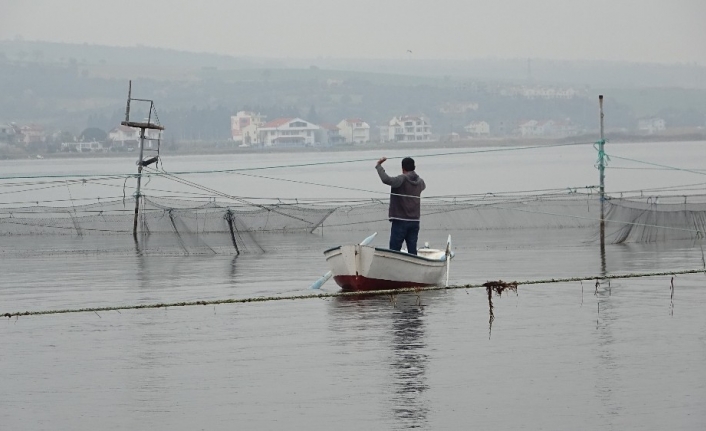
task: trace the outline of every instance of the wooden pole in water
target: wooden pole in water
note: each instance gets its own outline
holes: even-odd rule
[[[600,245],[602,268],[603,273],[605,273],[605,183],[605,158],[604,147],[605,143],[604,134],[604,122],[603,99],[603,95],[599,95],[600,130],[600,139],[598,143],[599,147],[599,176],[600,212]]]
[[[135,209],[134,214],[133,235],[136,239],[137,236],[137,228],[138,224],[139,208],[141,192],[141,175],[143,167],[144,139],[145,141],[145,128],[140,128],[140,145],[138,162],[137,163],[138,167],[137,184],[135,196]]]
[[[605,182],[605,166],[604,147],[605,143],[604,134],[604,123],[603,100],[603,95],[599,95],[600,124],[599,156],[599,172],[600,190],[599,188],[601,207],[601,237],[603,243],[604,223],[604,209],[605,187],[604,180]]]

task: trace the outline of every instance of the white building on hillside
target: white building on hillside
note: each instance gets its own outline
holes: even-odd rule
[[[231,129],[232,141],[244,143],[244,129],[251,125],[258,127],[264,125],[266,116],[250,111],[239,111],[235,116],[231,116]]]
[[[344,138],[346,143],[365,143],[370,141],[370,128],[369,124],[358,118],[353,118],[342,120],[337,126],[340,131],[340,135]]]
[[[542,127],[539,121],[535,120],[525,121],[520,123],[518,127],[519,133],[522,137],[527,137],[542,136],[544,132]]]
[[[464,127],[464,130],[469,134],[475,136],[486,136],[490,134],[490,128],[489,124],[485,121],[476,121],[471,123]]]
[[[32,143],[44,142],[46,139],[46,135],[43,127],[39,125],[33,124],[28,124],[30,125],[20,126],[21,141],[26,145]]]
[[[400,117],[394,117],[389,121],[388,138],[389,141],[398,142],[416,142],[431,141],[431,126],[429,122],[426,118],[419,116],[404,116]]]
[[[519,97],[523,97],[529,99],[572,99],[579,96],[581,93],[573,88],[545,87],[539,86],[512,86],[501,88],[499,92],[502,96]]]
[[[116,143],[124,143],[128,141],[139,141],[139,129],[121,125],[114,128],[108,132],[108,139]]]
[[[638,120],[638,130],[640,133],[651,134],[666,130],[666,124],[664,119],[660,118],[653,117],[651,118],[646,118]]]
[[[576,125],[569,119],[562,120],[532,120],[521,122],[518,127],[519,134],[523,137],[549,137],[558,138],[578,135],[579,130]]]
[[[67,142],[61,143],[61,147],[62,151],[87,152],[105,152],[105,146],[99,142],[93,141],[91,142]]]
[[[316,142],[316,135],[320,132],[320,127],[314,124],[299,118],[280,118],[269,122],[256,129],[255,136],[255,140],[251,143],[266,146],[303,146],[314,145]]]
[[[113,146],[118,146],[136,148],[139,146],[140,136],[140,129],[121,125],[114,128],[108,132],[108,140],[111,141]],[[156,148],[158,142],[155,142],[161,138],[161,131],[154,129],[145,129],[145,148]]]

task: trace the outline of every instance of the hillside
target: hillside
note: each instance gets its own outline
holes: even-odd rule
[[[155,100],[163,123],[168,125],[167,136],[174,140],[221,140],[229,138],[229,117],[241,109],[259,110],[270,118],[297,116],[316,122],[336,123],[346,117],[362,117],[373,126],[385,123],[393,115],[426,114],[431,120],[436,134],[460,132],[469,121],[487,121],[493,130],[509,134],[519,121],[530,119],[570,119],[580,130],[589,131],[596,129],[597,94],[606,94],[606,113],[610,127],[633,130],[639,117],[662,115],[670,127],[697,127],[706,124],[706,69],[697,65],[652,65],[602,62],[564,62],[533,60],[476,60],[460,61],[293,59],[238,58],[215,54],[186,52],[148,47],[120,47],[23,41],[0,41],[0,122],[35,123],[50,129],[70,130],[75,134],[90,126],[109,129],[118,124],[123,113],[128,80],[132,79],[136,96]],[[521,96],[525,90],[570,90],[575,95],[568,99]]]

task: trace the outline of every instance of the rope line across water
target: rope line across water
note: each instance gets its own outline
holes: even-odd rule
[[[9,318],[24,316],[35,316],[93,312],[151,309],[205,305],[239,304],[291,300],[320,299],[355,296],[370,296],[393,295],[404,293],[417,293],[427,291],[433,291],[477,288],[486,287],[482,284],[467,284],[463,285],[437,286],[418,288],[409,288],[356,292],[334,292],[303,295],[269,296],[207,300],[188,301],[165,303],[113,306],[80,308],[74,309],[45,310],[1,313],[0,316]],[[560,283],[599,280],[623,279],[636,278],[706,273],[706,268],[699,269],[659,272],[639,273],[585,277],[556,278],[513,282],[519,285],[530,285]]]
[[[362,159],[352,159],[336,161],[327,161],[303,163],[283,165],[274,165],[257,167],[213,170],[179,171],[169,173],[173,175],[204,174],[227,173],[276,169],[281,169],[352,163],[362,162],[375,163],[369,158]],[[500,152],[518,151],[573,146],[592,145],[592,142],[573,142],[569,143],[565,143],[511,147],[487,148],[462,151],[448,151],[436,153],[413,155],[413,157],[420,158],[461,155]],[[4,176],[0,177],[0,180],[29,179],[54,178],[89,178],[98,177],[102,178],[109,177],[136,177],[138,174],[130,173],[124,174],[112,174],[106,175],[88,174],[36,175]],[[389,157],[388,160],[403,158],[402,157]]]

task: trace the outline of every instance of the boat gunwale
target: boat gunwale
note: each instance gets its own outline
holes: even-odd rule
[[[391,252],[391,253],[400,255],[401,256],[410,257],[421,260],[431,262],[446,262],[445,255],[444,254],[444,259],[433,259],[418,255],[416,255],[405,252],[382,248],[375,247],[375,251]],[[443,250],[438,250],[441,251]]]
[[[387,252],[398,255],[406,257],[410,257],[416,259],[428,262],[446,262],[446,254],[439,259],[433,259],[418,255],[414,255],[409,253],[385,248],[376,247],[372,247],[376,251]],[[342,248],[343,246],[339,245],[328,249],[323,252],[324,256],[334,251]],[[365,247],[369,247],[371,246],[363,246]]]

